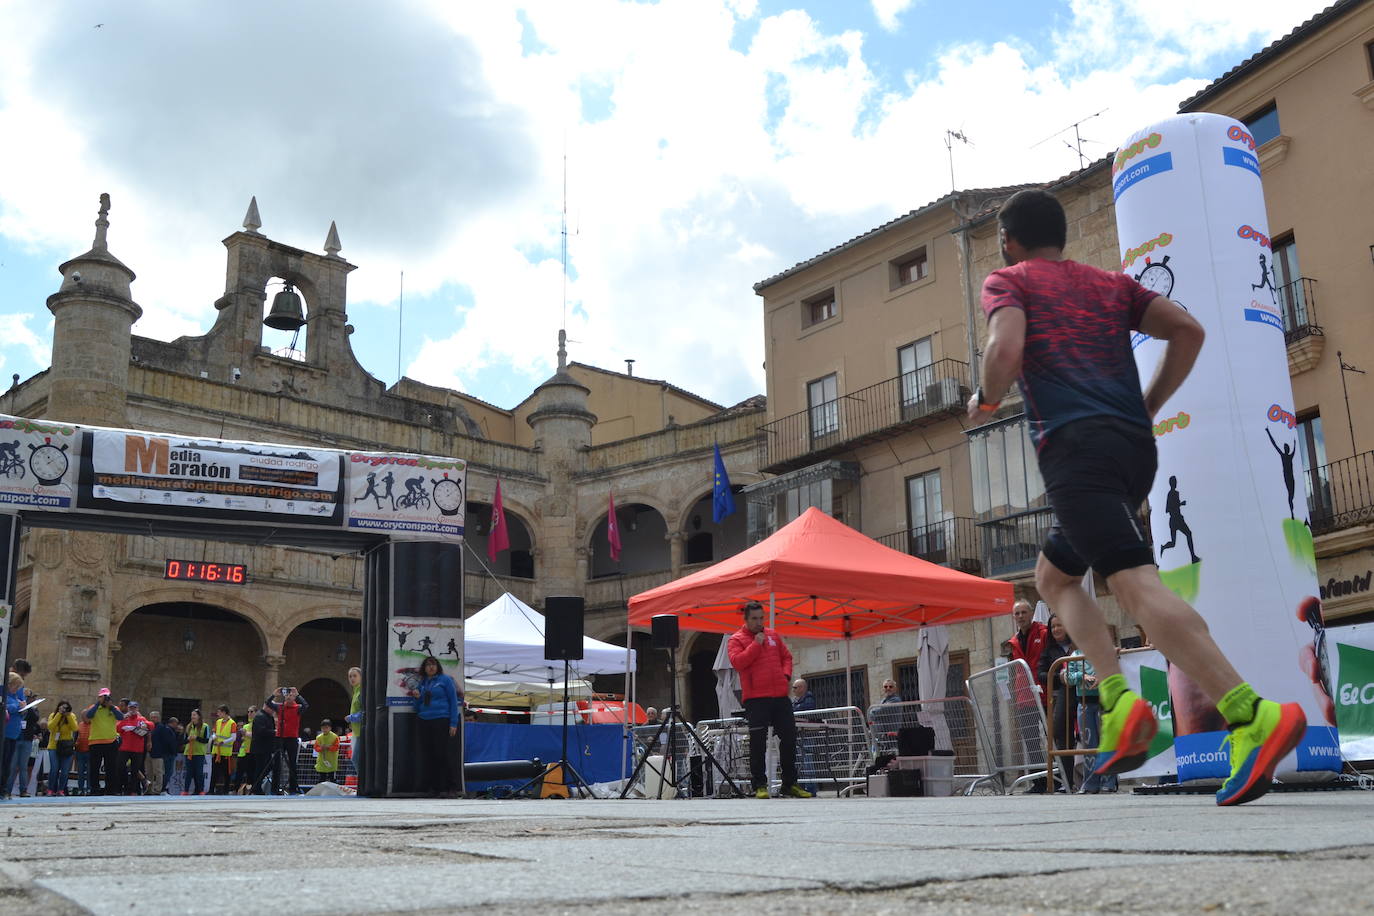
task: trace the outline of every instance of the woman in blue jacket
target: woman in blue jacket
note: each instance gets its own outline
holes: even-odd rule
[[[438,658],[429,655],[421,664],[422,679],[415,689],[409,690],[417,715],[418,757],[421,788],[432,797],[456,797],[458,789],[456,739],[461,717],[461,700],[453,679],[444,673]]]

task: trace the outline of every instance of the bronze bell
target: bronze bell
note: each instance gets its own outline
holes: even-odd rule
[[[267,327],[284,331],[296,331],[305,324],[303,309],[300,297],[292,288],[291,283],[285,283],[283,289],[275,295],[270,312],[263,322]]]

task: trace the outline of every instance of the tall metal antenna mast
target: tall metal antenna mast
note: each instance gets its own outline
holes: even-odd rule
[[[562,318],[561,329],[566,332],[567,322],[567,265],[568,243],[567,220],[567,163],[566,142],[565,138],[565,148],[563,156],[563,192],[561,226],[562,289]]]
[[[952,150],[954,140],[957,140],[973,148],[974,144],[962,131],[956,131],[947,129],[945,132],[945,143],[947,150],[949,161],[951,184],[951,191],[957,190],[957,186],[955,180],[953,155]]]
[[[1065,145],[1074,150],[1078,154],[1080,161],[1080,168],[1085,168],[1089,162],[1083,152],[1082,145],[1084,141],[1079,130],[1080,125],[1101,115],[1110,109],[1103,109],[1076,122],[1062,129],[1034,144],[1029,149],[1033,149],[1049,141],[1058,137],[1069,130],[1073,130],[1075,135],[1075,142],[1071,144],[1066,140],[1063,141]],[[1086,142],[1098,142],[1089,140]]]

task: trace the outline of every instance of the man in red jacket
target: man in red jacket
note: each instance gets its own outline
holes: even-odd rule
[[[1037,700],[1043,708],[1046,702],[1046,695],[1042,686],[1040,691],[1032,692],[1029,685],[1035,684],[1041,655],[1049,638],[1049,630],[1045,624],[1034,621],[1032,605],[1023,599],[1014,603],[1012,613],[1016,631],[1008,641],[1012,660],[1023,660],[1029,668],[1029,683],[1023,687],[1019,683],[1019,675],[1012,674],[1018,713],[1016,719],[1023,745],[1024,761],[1027,765],[1044,760],[1045,744],[1034,709]],[[1041,793],[1047,791],[1046,781],[1042,778],[1032,783],[1030,792]]]
[[[1030,671],[1030,676],[1033,680],[1038,672],[1040,658],[1049,636],[1049,631],[1045,624],[1034,621],[1032,608],[1029,602],[1023,599],[1014,603],[1012,615],[1017,630],[1009,640],[1012,660],[1020,659],[1025,661]]]
[[[752,787],[757,798],[769,798],[769,783],[765,760],[768,731],[770,725],[780,741],[782,779],[781,795],[807,799],[812,795],[797,784],[796,750],[796,728],[789,694],[793,665],[792,656],[776,632],[764,627],[764,610],[758,602],[750,601],[741,608],[745,624],[729,638],[728,651],[731,664],[740,675],[743,703],[750,734],[750,762]]]

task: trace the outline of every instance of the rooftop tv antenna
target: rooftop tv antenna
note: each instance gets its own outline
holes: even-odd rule
[[[1088,160],[1083,151],[1082,147],[1084,142],[1095,143],[1100,142],[1090,139],[1086,139],[1082,137],[1079,129],[1082,124],[1099,116],[1110,109],[1103,109],[1095,113],[1079,120],[1032,145],[1030,149],[1036,148],[1051,140],[1058,138],[1071,129],[1074,133],[1075,139],[1071,144],[1066,138],[1062,141],[1064,145],[1073,150],[1078,154],[1080,161],[1080,168],[1086,168]]]
[[[959,131],[946,129],[945,134],[945,143],[949,159],[951,183],[951,191],[958,190],[955,181],[953,154],[952,152],[954,141],[956,140],[970,147],[974,146],[973,142],[960,130]]]

